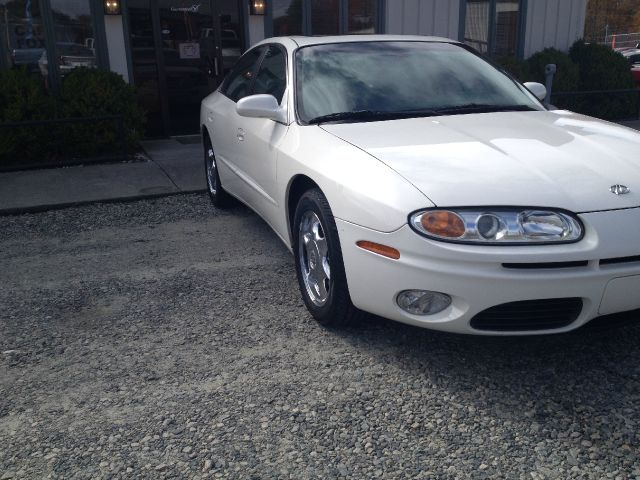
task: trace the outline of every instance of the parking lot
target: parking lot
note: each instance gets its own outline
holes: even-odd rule
[[[299,294],[291,255],[261,219],[240,205],[227,212],[215,211],[204,193],[128,203],[100,204],[0,219],[0,478],[238,478],[242,479],[371,478],[640,478],[640,327],[633,326],[608,332],[588,331],[553,337],[513,338],[464,337],[422,330],[372,317],[342,332],[323,329],[307,314]]]

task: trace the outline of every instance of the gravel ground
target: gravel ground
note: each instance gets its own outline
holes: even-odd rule
[[[329,331],[315,324],[300,301],[291,255],[262,221],[243,207],[217,213],[202,194],[123,204],[96,205],[0,219],[0,478],[229,478],[252,479],[361,478],[639,478],[640,327],[628,327],[607,333],[588,331],[563,336],[507,339],[459,336],[430,332],[370,317],[347,331]]]

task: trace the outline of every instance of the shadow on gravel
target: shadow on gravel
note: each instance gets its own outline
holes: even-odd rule
[[[606,421],[599,425],[593,425],[593,418],[613,417],[628,427],[631,436],[639,409],[627,408],[640,398],[638,391],[640,376],[640,324],[615,327],[608,330],[587,328],[561,335],[518,337],[499,337],[469,336],[443,333],[400,324],[376,317],[368,317],[360,324],[348,330],[334,333],[358,349],[378,358],[382,355],[387,364],[407,374],[427,377],[433,388],[445,389],[456,397],[457,401],[489,410],[496,419],[511,420],[520,418],[539,423],[541,428],[556,428],[555,422],[561,420],[564,424],[568,418],[579,424],[583,421],[591,423],[591,428],[602,429],[605,435],[617,427],[618,434],[624,434],[625,428],[608,425]]]

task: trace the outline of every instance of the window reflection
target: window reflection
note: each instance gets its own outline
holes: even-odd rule
[[[520,0],[467,0],[466,5],[465,30],[464,42],[484,54],[500,56],[513,56],[517,54],[520,14]]]
[[[95,40],[89,4],[89,0],[51,0],[51,6],[54,24],[56,43],[54,49],[57,65],[61,78],[75,68],[82,67],[92,68],[96,66],[95,45]],[[39,61],[41,73],[46,77],[49,69],[46,52],[43,52]]]
[[[300,35],[325,35],[350,34],[372,34],[377,32],[378,18],[378,0],[272,0],[273,36]],[[341,22],[341,11],[346,13],[347,17],[344,23]],[[311,24],[306,24],[302,17],[307,16]]]
[[[377,14],[377,0],[349,0],[348,9],[348,33],[353,34],[372,34],[376,32]]]
[[[519,15],[519,2],[516,0],[498,0],[496,5],[495,32],[495,37],[494,54],[500,56],[512,56],[516,54],[517,50]]]
[[[273,28],[274,36],[298,35],[302,34],[302,0],[274,0],[273,5]]]
[[[328,114],[366,110],[388,112],[427,110],[435,108],[447,108],[471,104],[500,105],[521,105],[536,109],[540,107],[508,77],[477,56],[460,47],[445,43],[411,42],[388,42],[357,42],[313,46],[300,49],[296,57],[297,91],[298,113],[303,121]]]
[[[4,64],[15,68],[24,68],[31,73],[40,74],[38,63],[45,49],[45,38],[40,9],[39,0],[0,0],[0,39],[4,47],[3,51],[7,56]]]
[[[335,35],[340,33],[339,22],[339,4],[338,0],[311,0],[311,23],[312,35]]]
[[[265,55],[255,79],[252,94],[266,94],[273,95],[280,104],[286,88],[286,58],[282,49],[275,47],[270,47]]]

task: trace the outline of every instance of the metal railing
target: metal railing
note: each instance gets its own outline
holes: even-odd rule
[[[127,158],[128,152],[128,144],[123,114],[109,115],[86,117],[56,118],[51,119],[16,122],[10,122],[0,123],[0,134],[8,129],[18,129],[40,127],[51,127],[54,131],[58,128],[62,128],[66,125],[73,124],[89,124],[98,125],[104,122],[114,122],[116,139],[112,153],[85,156],[74,156],[74,145],[69,143],[64,134],[56,131],[53,135],[47,135],[49,142],[47,150],[62,156],[56,161],[29,162],[29,167],[34,168],[55,165],[65,165],[103,161],[107,159],[121,160]],[[0,160],[2,157],[4,152],[0,152]]]

